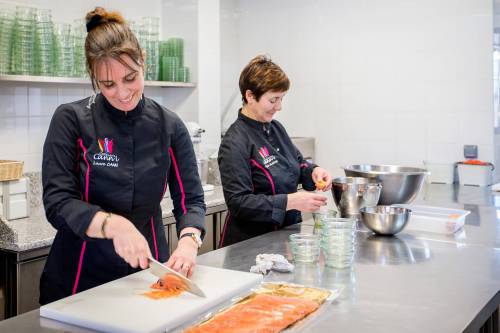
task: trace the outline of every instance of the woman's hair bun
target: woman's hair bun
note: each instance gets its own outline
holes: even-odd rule
[[[108,12],[104,8],[100,7],[96,7],[93,11],[89,12],[85,17],[87,25],[87,31],[91,30],[97,26],[104,23],[112,22],[120,24],[124,24],[126,22],[122,15],[118,12],[114,11]]]

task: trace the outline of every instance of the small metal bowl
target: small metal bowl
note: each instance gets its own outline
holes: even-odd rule
[[[384,206],[380,206],[364,207],[360,209],[361,219],[364,225],[375,233],[383,235],[394,235],[403,230],[407,223],[411,214],[411,210],[403,207]]]

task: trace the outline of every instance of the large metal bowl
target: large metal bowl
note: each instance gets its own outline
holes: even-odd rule
[[[369,178],[381,184],[382,189],[378,205],[386,205],[410,203],[416,198],[422,187],[425,177],[429,172],[425,169],[410,167],[406,167],[391,165],[379,165],[362,164],[358,165],[351,165],[344,168],[346,176],[355,177],[360,177]]]
[[[393,235],[403,230],[407,223],[411,214],[411,210],[403,207],[385,206],[374,206],[370,207],[364,207],[360,209],[361,220],[365,226],[374,232],[381,235]]]

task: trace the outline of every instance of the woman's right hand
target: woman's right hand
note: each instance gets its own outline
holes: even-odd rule
[[[327,203],[327,197],[323,195],[310,192],[295,192],[297,193],[288,194],[287,199],[288,197],[287,206],[287,210],[295,209],[304,212],[313,212],[318,210],[321,206],[325,206]]]
[[[135,268],[139,266],[144,270],[149,266],[149,262],[148,258],[151,254],[148,243],[142,234],[136,228],[131,221],[119,215],[112,214],[107,218],[107,213],[100,211],[95,214],[86,232],[89,237],[98,238],[103,238],[112,239],[115,251],[122,258],[131,266]],[[105,223],[104,228],[104,235],[102,232],[103,223]]]
[[[129,220],[121,216],[113,214],[106,226],[106,235],[113,240],[114,248],[117,254],[125,260],[131,267],[135,268],[139,266],[143,269],[149,268],[149,260],[148,258],[152,256],[149,246],[145,238]]]

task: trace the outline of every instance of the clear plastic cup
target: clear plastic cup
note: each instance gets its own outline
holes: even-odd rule
[[[339,268],[351,267],[353,261],[355,249],[355,242],[356,218],[344,218],[322,217],[321,242],[321,247],[325,260],[325,265],[330,267]]]
[[[333,218],[337,217],[338,213],[336,210],[332,209],[320,209],[319,211],[315,212],[312,213],[314,222],[314,233],[318,233],[321,229],[322,223],[321,219],[324,218]]]
[[[318,261],[320,252],[320,239],[318,235],[298,233],[296,234],[292,234],[289,236],[290,246],[294,262],[309,263],[313,263]]]

